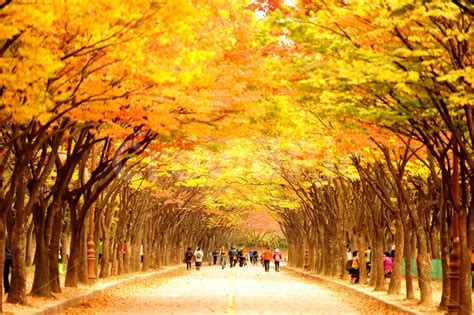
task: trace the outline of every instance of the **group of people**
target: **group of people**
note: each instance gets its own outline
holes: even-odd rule
[[[187,266],[187,270],[190,270],[192,267],[192,263],[193,257],[195,260],[195,267],[197,271],[199,271],[202,265],[204,254],[201,248],[198,246],[195,251],[192,251],[191,247],[188,247],[186,252],[185,255],[185,261]]]
[[[347,249],[347,269],[351,278],[351,282],[357,283],[359,279],[359,275],[360,265],[359,254],[357,250],[353,251],[350,250],[350,246]],[[384,274],[384,278],[390,278],[392,273],[393,266],[394,250],[392,250],[393,256],[390,252],[386,251],[383,258]],[[365,261],[367,273],[367,275],[370,275],[371,267],[371,247],[368,247],[364,254]]]
[[[267,247],[263,252],[261,258],[261,262],[262,260],[265,270],[265,272],[269,272],[270,266],[270,261],[272,260],[274,261],[275,269],[276,272],[279,272],[279,267],[281,259],[282,261],[282,256],[278,248],[273,252]]]
[[[360,265],[359,255],[357,250],[351,251],[349,245],[347,248],[347,262],[346,269],[348,270],[351,277],[351,283],[357,283],[359,279],[359,275]],[[391,250],[384,253],[383,259],[384,277],[386,278],[390,278],[392,274],[394,264],[395,252],[395,245],[392,245]],[[369,246],[365,253],[365,261],[366,265],[367,275],[370,276],[371,266],[371,249]],[[432,264],[430,255],[428,254],[428,258],[427,264],[429,269],[432,270]],[[419,270],[418,258],[417,256],[416,262],[417,270]],[[419,282],[421,277],[418,277]]]
[[[238,249],[233,246],[231,246],[228,251],[227,256],[228,254],[230,268],[235,267],[239,262],[239,266],[242,267],[247,265],[247,253],[244,247],[242,247]],[[223,264],[223,262],[225,255],[224,249],[222,248],[220,252],[220,257],[222,268],[225,268],[225,260]]]
[[[209,265],[215,265],[219,262],[223,270],[226,267],[228,259],[230,268],[235,267],[238,263],[241,268],[247,265],[248,258],[252,264],[257,265],[259,257],[258,251],[254,250],[246,251],[244,247],[238,249],[232,245],[227,252],[224,248],[223,249],[210,251],[208,255],[208,261]],[[283,257],[278,248],[272,252],[268,246],[260,256],[260,260],[267,273],[270,268],[270,263],[273,259],[275,267],[275,271],[279,273],[279,264]],[[189,246],[185,254],[184,262],[186,262],[187,270],[191,270],[193,258],[194,258],[196,270],[200,270],[204,258],[204,254],[201,248],[198,246],[194,252]]]
[[[238,250],[232,246],[231,246],[227,254],[229,258],[231,268],[236,266],[237,261],[239,262],[239,266],[242,267],[246,265],[247,257],[253,265],[257,264],[260,257],[260,261],[264,267],[266,272],[268,272],[270,268],[270,261],[273,260],[274,262],[276,272],[279,272],[279,266],[282,256],[278,248],[273,253],[268,246],[259,258],[258,250],[250,250],[247,254],[244,247]],[[225,262],[226,260],[225,253],[222,248],[220,255],[220,259],[222,267],[225,268]]]

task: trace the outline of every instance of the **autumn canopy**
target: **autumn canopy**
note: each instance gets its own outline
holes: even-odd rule
[[[474,7],[471,1],[418,0],[376,1],[372,0],[324,1],[221,0],[87,1],[76,0],[27,2],[0,0],[0,247],[4,244],[6,230],[12,242],[13,277],[7,303],[27,303],[27,293],[44,296],[95,277],[103,277],[179,263],[186,247],[199,244],[205,251],[233,245],[289,247],[289,264],[329,275],[345,275],[346,250],[373,248],[370,284],[391,294],[401,294],[401,278],[412,281],[411,270],[402,270],[402,260],[418,259],[417,272],[422,281],[420,302],[460,311],[472,309],[470,255],[474,243],[474,108],[473,29]],[[439,260],[442,267],[443,300],[433,301],[428,257]],[[394,271],[387,289],[383,275],[382,253],[395,244]],[[26,269],[34,263],[35,271],[32,287],[26,287]],[[65,283],[60,283],[58,263],[67,264]],[[361,269],[361,281],[366,281],[365,264]],[[144,263],[137,258],[143,245]],[[406,298],[413,298],[413,290],[407,289]],[[98,260],[99,243],[103,259]]]

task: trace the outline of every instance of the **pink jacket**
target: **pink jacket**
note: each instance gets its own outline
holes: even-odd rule
[[[384,273],[391,272],[392,272],[393,264],[392,258],[390,257],[384,256],[383,259]]]

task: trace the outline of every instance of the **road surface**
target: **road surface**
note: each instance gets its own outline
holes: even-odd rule
[[[221,269],[220,266],[203,266],[200,271],[180,269],[172,276],[158,276],[134,282],[103,292],[84,305],[68,310],[62,314],[238,314],[360,314],[347,300],[348,294],[341,295],[322,286],[291,275],[283,271],[278,273],[273,270],[266,272],[259,266],[251,266]]]

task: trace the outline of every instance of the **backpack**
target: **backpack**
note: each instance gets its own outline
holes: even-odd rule
[[[186,259],[192,259],[193,253],[191,251],[187,251],[189,252],[186,252]]]
[[[202,259],[202,252],[198,251],[196,254],[196,258],[200,259],[201,257]]]
[[[274,256],[274,260],[275,262],[279,262],[281,259],[281,254],[279,253],[275,253]]]

